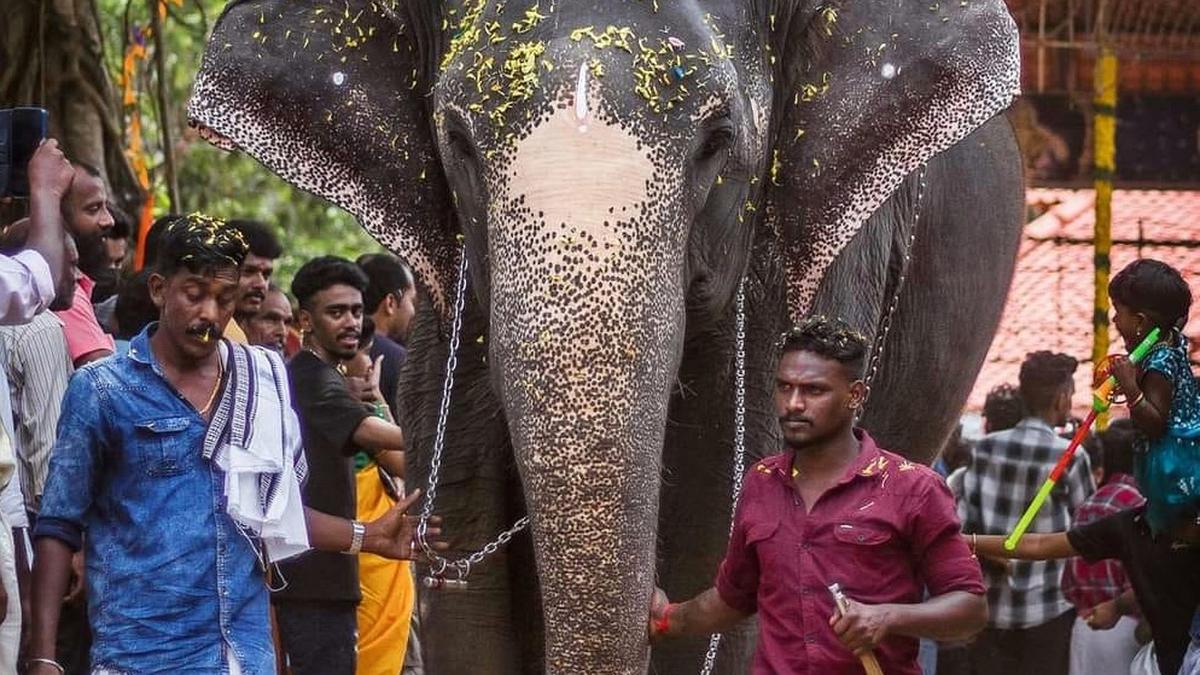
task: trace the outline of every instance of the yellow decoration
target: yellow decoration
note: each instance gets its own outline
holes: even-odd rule
[[[1094,256],[1095,264],[1093,363],[1099,363],[1107,356],[1109,344],[1108,318],[1109,304],[1107,289],[1111,269],[1110,256],[1112,241],[1111,228],[1112,182],[1115,171],[1115,112],[1117,101],[1117,58],[1110,48],[1103,48],[1096,63],[1094,81],[1095,93],[1093,118],[1095,206]],[[1107,426],[1107,413],[1102,413],[1097,420],[1098,428],[1102,429]]]

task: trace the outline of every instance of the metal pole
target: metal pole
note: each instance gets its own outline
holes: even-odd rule
[[[159,9],[162,0],[147,0],[150,13],[151,28],[154,41],[154,53],[156,73],[157,102],[159,110],[160,137],[163,148],[165,171],[171,212],[181,212],[181,207],[176,172],[173,141],[171,126],[164,44]]]
[[[1093,365],[1098,365],[1107,356],[1109,344],[1109,301],[1107,289],[1111,268],[1110,255],[1112,243],[1111,225],[1113,182],[1115,171],[1115,115],[1117,99],[1117,60],[1113,51],[1106,46],[1101,46],[1095,67],[1093,113],[1093,149],[1095,200],[1094,262],[1095,269]],[[1103,413],[1099,420],[1099,428],[1103,429],[1107,424],[1107,414]]]

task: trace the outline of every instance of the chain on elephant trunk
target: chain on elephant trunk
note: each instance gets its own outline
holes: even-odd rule
[[[745,277],[738,286],[735,308],[735,407],[734,422],[735,426],[732,501],[730,521],[730,532],[732,533],[737,503],[740,496],[745,468],[745,414],[746,410],[745,335]],[[719,632],[711,635],[701,671],[702,675],[710,675],[714,667],[722,636]]]
[[[467,579],[473,567],[494,554],[529,524],[528,516],[523,517],[478,551],[457,559],[448,559],[437,553],[428,541],[428,526],[435,504],[458,354],[460,344],[467,283],[467,253],[464,245],[461,254],[443,387],[437,423],[427,489],[416,533],[417,544],[431,565],[431,576],[423,578],[423,586],[432,589],[461,590],[467,587]]]
[[[865,380],[868,401],[881,362],[885,346],[909,271],[913,248],[915,243],[923,199],[926,187],[926,165],[922,164],[917,173],[918,189],[913,212],[912,226],[906,240],[899,272],[896,284],[873,343]],[[860,411],[865,410],[865,402]]]

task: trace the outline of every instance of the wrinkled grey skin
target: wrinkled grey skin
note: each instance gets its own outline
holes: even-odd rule
[[[647,669],[646,616],[655,581],[679,600],[710,585],[728,530],[733,437],[733,296],[744,276],[747,312],[747,449],[752,458],[777,451],[771,396],[774,339],[791,318],[815,311],[845,316],[871,337],[878,333],[900,274],[917,210],[916,242],[864,423],[887,446],[927,462],[935,455],[958,413],[996,327],[1013,266],[1020,218],[1021,175],[1012,130],[996,115],[1016,86],[1016,32],[1000,0],[940,4],[649,0],[541,3],[251,0],[230,5],[213,34],[189,109],[194,122],[215,144],[247,151],[289,181],[352,210],[375,237],[411,261],[425,295],[404,377],[403,422],[409,431],[415,486],[427,475],[446,355],[447,311],[453,305],[459,233],[469,254],[471,286],[438,504],[457,554],[474,550],[528,511],[533,529],[476,571],[466,592],[426,595],[426,642],[432,672],[640,673]],[[706,639],[656,646],[655,672],[696,672]],[[754,644],[749,624],[724,639],[718,672],[740,672]]]

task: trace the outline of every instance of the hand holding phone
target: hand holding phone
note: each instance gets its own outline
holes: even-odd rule
[[[58,199],[62,199],[69,190],[74,177],[74,170],[59,147],[56,139],[46,139],[37,148],[28,164],[29,187],[31,195],[41,190],[45,190]]]
[[[34,154],[48,134],[48,112],[43,108],[22,107],[0,110],[0,197],[29,197],[31,192],[31,184],[28,166]]]

